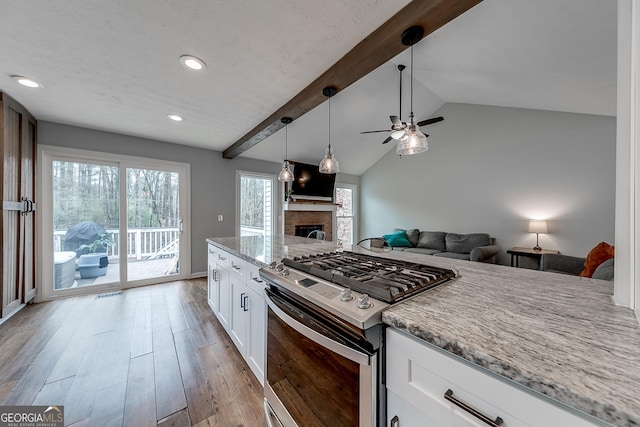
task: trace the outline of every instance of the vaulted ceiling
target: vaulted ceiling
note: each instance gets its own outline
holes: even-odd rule
[[[38,119],[115,132],[222,151],[238,140],[326,71],[357,44],[407,4],[409,0],[329,0],[321,2],[310,0],[256,0],[174,1],[136,0],[52,2],[48,0],[34,0],[26,2],[4,2],[0,16],[0,89],[26,106]],[[616,1],[595,0],[485,0],[414,46],[413,110],[419,120],[430,117],[447,101],[594,114],[616,115]],[[331,98],[331,129],[328,125],[328,106],[326,102],[291,123],[288,129],[288,158],[313,163],[320,161],[330,135],[344,173],[361,174],[394,146],[381,144],[384,134],[360,135],[363,130],[385,129],[391,125],[387,116],[398,113],[398,63],[409,65],[408,49]],[[284,156],[284,132],[280,130],[240,156],[280,162]],[[196,55],[208,63],[205,71],[197,73],[184,68],[177,59],[184,54]],[[27,75],[45,84],[37,90],[20,87],[10,79],[12,75]],[[403,117],[409,112],[409,69],[405,70]],[[186,117],[180,124],[166,119],[170,112]]]

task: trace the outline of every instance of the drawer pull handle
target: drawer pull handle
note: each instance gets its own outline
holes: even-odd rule
[[[468,412],[485,423],[493,427],[500,427],[503,423],[503,419],[497,416],[495,420],[493,420],[491,418],[453,396],[453,391],[449,388],[444,395],[444,398],[467,412]]]
[[[220,260],[224,261],[228,258],[224,257],[223,257],[219,255],[220,256],[218,256]]]
[[[238,271],[242,268],[240,266],[232,265],[232,267],[234,270]]]
[[[400,426],[399,421],[399,419],[397,415],[395,415],[390,421],[390,427],[398,427]]]
[[[241,308],[245,309],[245,304],[246,302],[245,295],[246,295],[245,293],[241,293],[240,298],[240,304]],[[245,311],[247,310],[243,310]]]
[[[263,283],[263,281],[258,278],[260,277],[253,277],[252,280],[258,283]]]

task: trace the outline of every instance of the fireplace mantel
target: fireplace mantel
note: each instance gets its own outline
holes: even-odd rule
[[[334,212],[337,210],[337,206],[335,203],[325,202],[306,202],[294,201],[292,202],[284,202],[283,207],[283,211],[325,211]]]

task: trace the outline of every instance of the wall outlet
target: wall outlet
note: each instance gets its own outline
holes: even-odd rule
[[[218,221],[221,222],[223,221],[223,215],[219,214],[221,215],[218,215]]]

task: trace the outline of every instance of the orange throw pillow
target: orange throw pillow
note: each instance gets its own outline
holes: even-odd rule
[[[583,271],[578,276],[585,277],[591,277],[594,272],[599,265],[606,260],[614,257],[614,247],[604,242],[601,242],[593,248],[589,253],[586,258]]]

